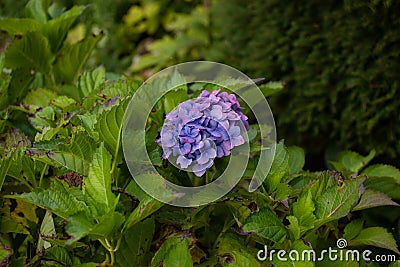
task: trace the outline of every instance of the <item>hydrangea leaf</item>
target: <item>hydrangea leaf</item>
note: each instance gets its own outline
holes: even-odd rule
[[[301,234],[302,234],[309,229],[313,228],[314,226],[314,222],[316,218],[314,214],[315,207],[314,203],[312,199],[312,195],[310,191],[306,190],[300,195],[298,199],[293,205],[293,214],[298,220],[299,226],[300,224]]]
[[[94,141],[90,139],[90,137],[85,134],[81,133],[76,133],[73,137],[70,144],[63,144],[59,145],[57,149],[53,152],[48,155],[51,159],[65,167],[82,175],[87,176],[89,169],[94,150]]]
[[[101,87],[105,85],[105,69],[104,67],[100,67],[96,69],[91,71],[84,72],[79,78],[78,84],[79,94],[81,98],[83,98],[92,95],[93,93],[97,93],[101,88]]]
[[[29,68],[37,70],[44,74],[52,73],[52,64],[54,57],[51,51],[49,43],[45,36],[38,32],[28,32],[20,38],[15,40],[7,49],[5,53],[5,66],[11,68]]]
[[[31,0],[27,3],[26,7],[26,11],[27,15],[41,23],[46,23],[48,19],[47,10],[49,6],[50,1],[48,0]]]
[[[79,42],[75,44],[71,45],[65,47],[60,54],[54,67],[54,71],[55,77],[57,82],[61,84],[75,84],[84,65],[93,50],[98,42],[100,41],[103,36],[103,33],[94,36],[90,36]],[[70,94],[73,95],[73,93]]]
[[[56,247],[51,247],[46,249],[44,252],[44,256],[47,261],[54,261],[58,264],[62,266],[75,266],[73,260],[73,255],[69,253],[69,252],[66,248],[58,246],[54,246]]]
[[[398,250],[396,242],[392,234],[388,232],[386,228],[380,227],[370,227],[361,230],[359,234],[353,239],[349,241],[349,245],[369,245],[386,249],[391,250],[399,255],[400,255],[400,251]]]
[[[268,207],[263,209],[258,212],[251,214],[247,219],[243,227],[242,226],[243,231],[250,233],[254,233],[264,238],[280,243],[285,239],[286,235],[286,231],[285,227],[282,222],[273,211],[271,211]]]
[[[395,179],[400,183],[400,170],[393,166],[381,164],[376,164],[368,167],[364,170],[363,170],[362,174],[368,175],[370,177],[391,177]]]
[[[140,221],[146,218],[155,212],[159,209],[165,204],[155,199],[150,196],[146,195],[140,202],[139,204],[126,220],[124,227],[125,228],[127,229],[131,227]]]
[[[13,152],[10,156],[0,159],[0,191],[2,187],[6,176],[10,167],[12,166],[13,158],[14,153]]]
[[[191,256],[188,247],[190,239],[183,237],[179,236],[175,236],[167,239],[156,253],[154,257],[151,262],[151,267],[164,266],[176,266],[189,267],[193,266]]]
[[[369,154],[368,155],[364,157],[357,153],[352,151],[345,151],[340,153],[338,157],[337,162],[345,168],[345,170],[351,171],[353,172],[357,172],[359,171],[369,163],[374,157],[376,153],[375,150],[371,150]]]
[[[289,168],[289,155],[287,150],[283,143],[280,143],[276,145],[276,149],[275,154],[272,165],[265,182],[268,187],[268,192],[271,193],[275,190],[277,186],[283,178],[284,176],[288,174]]]
[[[400,200],[400,189],[399,191],[400,182],[396,179],[392,177],[369,177],[364,183],[367,189],[371,189],[373,190],[382,192],[393,199],[398,200]]]
[[[97,216],[103,215],[114,209],[115,205],[116,198],[111,189],[111,176],[110,172],[111,164],[111,156],[109,152],[105,148],[103,143],[101,143],[99,148],[95,152],[93,155],[93,160],[92,160],[87,179],[84,180],[84,184],[83,191],[86,199],[92,212]]]
[[[238,236],[231,233],[225,233],[220,236],[217,241],[216,250],[217,257],[220,263],[220,264],[214,264],[211,266],[219,266],[221,264],[225,264],[229,263],[228,267],[229,266],[241,267],[242,266],[251,266],[257,267],[262,265],[257,261],[256,254],[257,256],[257,250],[250,248],[246,246],[244,240]]]
[[[123,118],[127,107],[129,103],[129,99],[127,99],[114,106],[109,110],[104,110],[101,114],[97,119],[96,128],[99,134],[99,136],[104,142],[108,150],[114,155],[120,151],[121,143],[121,132],[123,125]]]
[[[82,201],[77,199],[68,189],[68,185],[56,179],[54,179],[52,187],[48,188],[49,189],[37,188],[31,192],[18,195],[12,195],[8,196],[9,198],[20,199],[36,205],[42,208],[48,209],[55,214],[63,218],[66,218],[78,212],[87,212],[88,210],[86,204]]]
[[[268,83],[258,86],[261,91],[265,97],[267,97],[277,93],[283,90],[284,86],[284,83],[282,82],[268,82]]]
[[[51,236],[55,234],[56,234],[54,223],[51,212],[47,210],[42,222],[40,229],[40,233],[37,246],[37,251],[40,251],[41,248],[47,249],[52,246],[51,245],[51,244],[43,239],[43,236]]]
[[[366,209],[374,207],[383,206],[399,206],[399,204],[391,200],[387,195],[382,192],[377,191],[368,189],[362,194],[360,201],[353,209],[353,211]]]
[[[290,146],[287,148],[289,155],[289,170],[290,168],[289,174],[294,174],[299,172],[303,169],[305,162],[305,154],[303,149],[299,147],[295,146]]]
[[[315,200],[316,206],[315,213],[318,220],[318,224],[322,224],[330,221],[336,219],[346,216],[350,211],[357,203],[363,190],[364,190],[362,184],[365,180],[365,177],[358,177],[358,178],[349,180],[345,180],[342,186],[337,186],[335,185],[330,187],[319,197]]]
[[[39,31],[42,26],[39,22],[33,19],[25,18],[18,18],[20,19],[12,18],[9,18],[5,19],[1,19],[0,22],[0,29],[5,31],[12,35],[21,35],[26,33],[27,32],[35,31]]]
[[[130,228],[124,231],[120,247],[116,254],[116,260],[118,265],[122,267],[127,266],[147,266],[150,260],[149,255],[150,257],[149,251],[155,230],[155,222],[153,218],[149,218],[141,222],[139,222]]]

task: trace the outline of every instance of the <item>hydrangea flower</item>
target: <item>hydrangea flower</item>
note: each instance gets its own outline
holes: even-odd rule
[[[198,98],[180,103],[176,109],[166,115],[166,120],[160,134],[160,138],[156,141],[163,147],[163,159],[174,157],[182,169],[191,168],[196,176],[202,176],[213,164],[215,158],[219,158],[230,155],[232,149],[236,146],[242,145],[245,142],[241,132],[249,129],[247,118],[241,111],[241,107],[234,94],[230,94],[216,90],[211,93],[207,91],[202,91]]]

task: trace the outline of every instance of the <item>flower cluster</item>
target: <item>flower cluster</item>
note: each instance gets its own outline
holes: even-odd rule
[[[163,147],[163,158],[166,159],[171,156],[176,157],[176,163],[185,169],[190,167],[197,176],[202,176],[208,168],[212,166],[215,158],[219,158],[230,155],[232,148],[244,144],[244,139],[241,133],[244,129],[247,131],[249,126],[246,117],[241,111],[240,105],[234,94],[230,94],[216,90],[211,93],[207,91],[203,91],[198,98],[180,103],[175,110],[166,115],[164,126],[161,131],[161,136],[157,141]]]

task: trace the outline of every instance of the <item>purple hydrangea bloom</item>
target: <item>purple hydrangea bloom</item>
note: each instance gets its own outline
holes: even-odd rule
[[[247,118],[241,111],[241,107],[234,94],[230,94],[216,90],[211,93],[207,91],[203,91],[198,98],[180,103],[175,110],[166,115],[164,126],[161,131],[161,136],[157,141],[163,147],[163,159],[174,157],[182,169],[191,168],[194,173],[198,176],[202,176],[208,168],[212,166],[215,158],[219,158],[230,155],[232,149],[236,146],[242,145],[245,142],[241,131],[250,129]]]

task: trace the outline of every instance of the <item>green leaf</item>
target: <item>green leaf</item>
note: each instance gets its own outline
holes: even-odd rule
[[[355,179],[349,180],[345,180],[342,186],[338,186],[334,185],[329,188],[319,197],[315,200],[316,206],[315,214],[318,219],[319,223],[323,223],[346,216],[350,211],[356,204],[361,194],[362,188],[362,184],[365,180],[364,176]]]
[[[52,246],[51,245],[49,242],[45,241],[42,237],[42,235],[47,236],[51,236],[56,234],[54,223],[51,212],[47,210],[42,222],[40,229],[40,233],[37,246],[37,252],[41,250],[43,248],[47,249]]]
[[[360,201],[353,209],[353,211],[366,209],[374,207],[383,206],[400,206],[399,204],[391,200],[387,195],[382,192],[381,192],[368,189],[362,194]]]
[[[289,155],[289,174],[294,174],[299,172],[303,169],[305,162],[305,154],[303,149],[299,147],[295,146],[291,146],[287,148]]]
[[[110,84],[105,88],[101,91],[101,93],[107,95],[105,96],[110,96],[114,97],[116,96],[121,97],[125,97],[131,95],[139,88],[142,83],[142,82],[135,80],[129,79],[125,77],[124,77],[119,80]]]
[[[347,239],[345,240],[350,240],[354,238],[359,234],[363,227],[364,223],[365,222],[361,219],[357,219],[357,220],[352,221],[348,224],[346,226],[344,230],[344,233],[343,238]]]
[[[53,261],[58,263],[60,265],[55,265],[58,266],[74,266],[72,256],[66,248],[57,246],[56,247],[52,247],[45,250],[44,254],[44,258],[48,261]]]
[[[293,214],[298,220],[302,234],[306,231],[314,227],[314,223],[316,219],[314,212],[315,208],[314,203],[312,199],[312,195],[310,191],[306,190],[300,195],[298,199],[293,205]]]
[[[284,176],[288,174],[289,168],[289,155],[286,148],[283,143],[280,143],[276,145],[276,149],[274,159],[269,173],[268,174],[265,182],[268,188],[268,192],[271,194],[276,188]]]
[[[52,64],[54,57],[51,52],[49,43],[47,39],[41,34],[37,32],[28,32],[20,38],[15,39],[13,43],[8,47],[6,51],[5,66],[11,68],[30,68],[41,72],[46,75],[52,72]]]
[[[8,90],[8,96],[9,102],[10,104],[19,103],[27,94],[27,92],[29,88],[29,86],[34,79],[34,75],[29,67],[27,68],[18,68],[14,70],[13,69],[12,76]]]
[[[35,165],[31,158],[25,153],[23,147],[18,147],[20,148],[15,149],[10,156],[11,161],[11,165],[8,170],[7,175],[15,179],[24,184],[29,186],[29,183],[34,186],[36,185],[35,172]]]
[[[141,201],[149,195],[138,185],[134,179],[132,179],[129,183],[125,189],[128,193],[134,196]]]
[[[187,91],[186,80],[184,76],[180,74],[175,70],[172,74],[169,81],[167,81],[167,87],[170,87],[178,85],[176,88],[168,92],[164,97],[164,109],[165,113],[168,113],[175,109],[180,103],[186,101],[188,98]]]
[[[19,19],[13,18],[10,18],[6,19],[1,19],[0,22],[0,29],[5,31],[12,35],[22,35],[28,32],[31,32],[40,30],[42,26],[38,21],[32,19],[24,18]]]
[[[370,177],[390,177],[396,179],[396,180],[400,185],[400,170],[393,166],[381,164],[377,164],[368,167],[364,170],[363,170],[362,174],[364,174]]]
[[[156,253],[154,257],[151,262],[151,266],[154,267],[162,266],[167,267],[173,267],[177,266],[184,267],[189,267],[193,266],[191,256],[188,247],[190,241],[186,238],[178,236],[174,236],[167,239]]]
[[[285,239],[286,235],[286,231],[285,227],[281,221],[273,211],[268,208],[264,208],[258,212],[250,215],[245,222],[243,228],[242,226],[243,231],[247,232],[254,233],[264,238],[280,243]]]
[[[80,120],[81,120],[82,124],[82,125],[86,131],[94,140],[98,141],[99,137],[99,134],[95,128],[95,126],[97,122],[97,115],[92,113],[88,113],[81,115],[77,115]]]
[[[277,82],[272,82],[272,81],[265,84],[258,86],[261,91],[265,97],[267,97],[277,93],[283,90],[284,86],[284,83],[279,81]]]
[[[286,183],[279,183],[277,186],[276,193],[274,199],[275,197],[275,200],[283,201],[287,199],[290,194],[292,190],[290,186]]]
[[[227,261],[230,262],[228,266],[243,267],[241,266],[258,267],[262,265],[256,259],[257,250],[251,248],[245,244],[245,240],[234,234],[229,233],[227,234],[223,234],[218,238],[216,246],[216,255],[219,260],[220,265],[216,263],[212,264],[205,264],[205,266],[227,266]]]
[[[33,191],[29,193],[24,193],[20,195],[11,195],[7,196],[8,198],[19,199],[23,200],[49,210],[55,214],[63,218],[66,218],[78,212],[83,211],[87,211],[87,207],[85,203],[79,200],[72,194],[70,192],[67,185],[63,182],[53,178],[53,186],[47,189],[37,188]]]
[[[337,260],[333,261],[328,257],[327,256],[323,257],[322,261],[320,261],[316,262],[315,266],[318,267],[338,267],[336,266],[344,267],[358,267],[363,266],[362,263],[362,256],[360,256],[361,260],[360,258],[361,263],[358,262],[352,258],[351,254],[347,254],[348,250],[344,249],[340,250],[341,255],[343,255],[343,259],[341,261],[338,255]],[[365,263],[364,267],[366,266],[371,267],[377,267],[372,264],[374,263],[369,263],[367,266]],[[350,256],[346,259],[345,255],[349,255]]]
[[[0,159],[0,191],[1,191],[5,178],[6,177],[10,167],[11,167],[12,163],[14,159],[14,154],[13,152],[10,156]]]
[[[297,240],[295,241],[294,241],[291,247],[289,252],[281,256],[286,260],[281,260],[276,256],[278,255],[273,255],[272,263],[274,267],[310,267],[317,266],[313,263],[315,262],[312,260],[312,254],[307,253],[303,253],[303,251],[309,252],[311,248],[306,245],[305,245],[303,240]],[[301,260],[296,260],[292,261],[290,256],[289,255],[290,251],[294,251],[298,252],[299,258]],[[292,257],[295,258],[298,256],[295,254],[291,254]],[[304,260],[301,259],[304,254]]]
[[[46,23],[47,21],[48,16],[47,14],[47,10],[49,6],[49,0],[31,0],[26,4],[26,9],[27,15],[36,20],[42,23]]]
[[[12,250],[13,249],[9,248],[3,244],[0,243],[0,262],[3,263],[7,264],[3,266],[8,266],[7,263],[9,258],[12,254]]]
[[[369,177],[364,183],[367,189],[371,189],[377,191],[383,192],[384,193],[390,197],[397,200],[400,200],[400,182],[398,182],[395,178],[389,177]]]
[[[114,106],[109,110],[104,111],[97,120],[96,128],[98,132],[101,139],[105,142],[107,149],[109,149],[114,156],[120,151],[121,145],[121,133],[125,111],[129,103],[130,99],[127,99]]]
[[[147,266],[150,260],[148,256],[155,229],[155,223],[153,218],[150,218],[143,221],[144,222],[139,222],[127,230],[122,234],[122,239],[120,247],[116,254],[116,260],[118,265],[122,267],[129,266]]]
[[[86,134],[78,133],[73,136],[70,144],[63,144],[58,147],[53,153],[49,154],[49,158],[53,159],[55,161],[65,167],[82,175],[86,176],[88,175],[89,167],[91,162],[94,149],[94,141],[89,138]]]
[[[126,220],[124,227],[126,229],[131,227],[140,221],[144,219],[152,214],[162,207],[165,204],[161,202],[147,195],[147,196],[142,199],[139,204]]]
[[[324,171],[319,174],[315,180],[311,182],[309,189],[312,194],[313,198],[313,200],[317,199],[329,188],[337,184],[337,181],[339,173],[330,171]]]
[[[386,228],[380,227],[370,227],[364,229],[353,239],[348,242],[349,244],[354,246],[361,245],[369,245],[386,249],[391,250],[400,255],[400,253],[397,247],[396,242],[392,234],[388,232]]]
[[[77,212],[79,213],[75,213],[67,218],[66,232],[73,237],[67,241],[66,244],[69,245],[88,235],[91,229],[95,224],[94,220],[88,216],[88,212]]]
[[[33,105],[39,107],[45,107],[49,106],[50,102],[50,101],[54,100],[57,96],[57,94],[50,90],[41,88],[38,88],[38,89],[30,91],[23,100],[24,104],[29,105]]]
[[[93,226],[90,230],[89,235],[93,240],[96,239],[105,238],[112,239],[114,233],[120,230],[120,228],[123,223],[125,219],[125,218],[121,213],[113,211],[112,211],[107,214],[103,215],[101,218],[97,219],[99,222]]]
[[[65,110],[68,107],[76,103],[76,101],[75,100],[64,95],[63,95],[56,97],[51,104],[55,106]]]
[[[357,172],[359,171],[369,163],[374,157],[376,153],[375,150],[371,150],[371,151],[368,155],[364,157],[357,153],[352,151],[345,151],[340,153],[337,161],[343,165],[345,169],[353,172]]]
[[[293,234],[295,239],[299,239],[300,237],[300,228],[298,220],[295,216],[287,216],[286,218],[289,222],[290,223],[288,227],[288,228],[292,233]]]
[[[111,239],[115,236],[115,232],[119,232],[120,228],[124,221],[124,217],[121,213],[112,211],[109,213],[95,219],[87,212],[83,212],[77,213],[67,218],[66,231],[73,237],[67,241],[66,245],[72,244],[85,236],[89,236],[93,240],[102,239],[106,238]]]
[[[100,67],[96,69],[91,71],[84,72],[79,78],[78,84],[79,94],[81,98],[83,98],[92,95],[93,93],[97,93],[105,84],[105,69],[104,67]]]
[[[69,10],[63,13],[55,19],[49,21],[44,27],[44,32],[48,39],[52,49],[53,53],[57,53],[61,47],[66,37],[69,30],[72,25],[81,14],[86,7],[80,6],[74,6]]]
[[[47,22],[47,10],[49,7],[50,1],[48,0],[31,0],[26,4],[25,9],[26,15],[38,21],[43,24]]]
[[[89,206],[92,211],[96,212],[97,216],[103,215],[114,209],[115,205],[116,198],[111,189],[111,176],[110,172],[111,164],[111,156],[109,152],[105,148],[103,143],[101,143],[100,147],[95,151],[91,165],[89,171],[88,177],[84,181],[85,184],[83,190],[86,199]]]
[[[56,81],[61,84],[75,84],[81,72],[83,67],[96,45],[100,40],[103,36],[102,32],[101,34],[94,36],[90,36],[78,43],[68,46],[63,49],[58,57],[54,67],[54,70]]]

